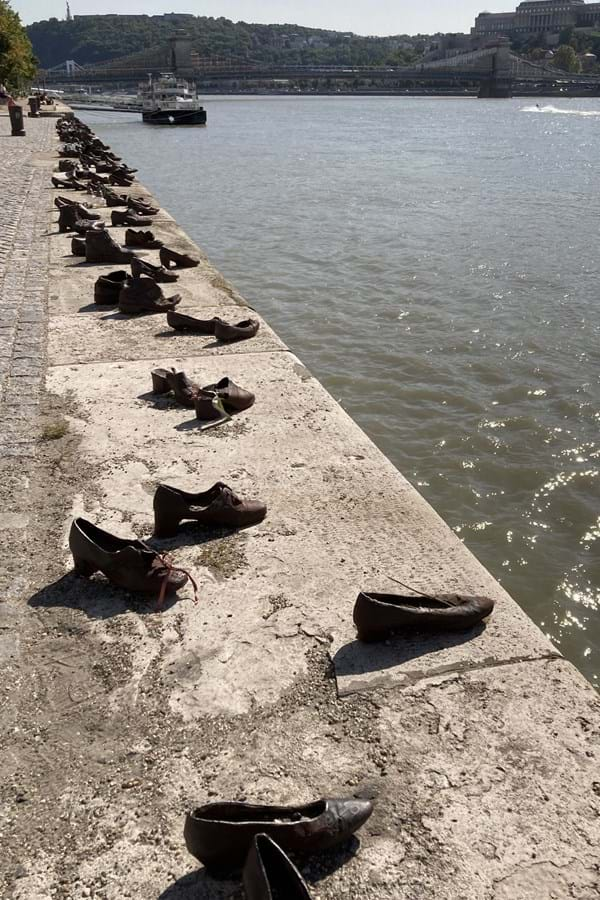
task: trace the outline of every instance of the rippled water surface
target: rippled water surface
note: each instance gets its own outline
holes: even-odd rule
[[[600,684],[600,474],[599,409],[600,265],[598,252],[600,100],[536,102],[417,98],[258,98],[211,98],[206,130],[146,127],[130,114],[84,113],[86,120],[140,172],[139,176],[218,265],[538,623],[596,685]]]

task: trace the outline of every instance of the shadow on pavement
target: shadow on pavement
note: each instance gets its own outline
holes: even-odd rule
[[[337,676],[358,676],[398,666],[416,659],[467,643],[484,631],[486,626],[481,623],[465,632],[437,634],[414,634],[409,637],[393,637],[388,640],[374,643],[364,643],[358,640],[351,641],[340,648],[334,655],[333,662]]]
[[[34,608],[51,608],[58,607],[82,610],[90,619],[107,619],[132,611],[140,615],[151,614],[167,610],[183,599],[175,595],[170,595],[165,598],[159,611],[155,599],[131,594],[112,585],[102,577],[98,575],[88,579],[71,572],[36,592],[28,601],[28,605]]]

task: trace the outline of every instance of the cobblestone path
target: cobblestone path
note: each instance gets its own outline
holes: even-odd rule
[[[54,144],[55,119],[26,120],[26,137],[11,137],[8,116],[0,116],[0,146],[2,150],[2,172],[0,176],[0,498],[3,507],[0,522],[0,550],[5,564],[0,567],[0,592],[20,592],[26,581],[20,561],[29,515],[27,504],[24,500],[38,437],[36,425],[45,370],[46,350],[46,327],[49,257],[48,225],[49,221],[49,176],[53,166],[47,154]]]

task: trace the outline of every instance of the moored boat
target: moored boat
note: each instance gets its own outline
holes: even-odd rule
[[[163,74],[155,79],[150,75],[147,81],[139,85],[139,99],[141,103],[143,121],[150,124],[173,125],[205,125],[207,120],[206,112],[199,100],[195,87],[191,87],[189,83],[171,74]]]

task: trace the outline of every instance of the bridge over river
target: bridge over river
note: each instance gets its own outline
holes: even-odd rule
[[[355,82],[366,79],[383,87],[397,87],[427,84],[471,87],[479,85],[479,97],[510,97],[515,85],[536,85],[543,89],[585,90],[592,94],[600,94],[600,76],[569,73],[547,63],[535,63],[513,54],[508,41],[501,40],[482,49],[444,59],[424,61],[411,67],[368,67],[364,66],[268,65],[236,60],[199,60],[194,58],[189,39],[176,36],[167,47],[159,48],[94,67],[82,67],[72,60],[54,68],[40,72],[40,79],[48,86],[81,84],[116,85],[133,84],[145,79],[148,75],[171,71],[197,82],[200,88],[212,86],[242,87],[254,82],[266,83],[286,80],[299,82],[317,80],[333,83]]]

